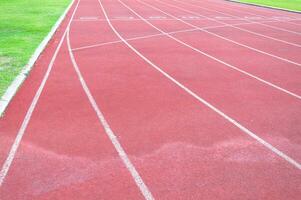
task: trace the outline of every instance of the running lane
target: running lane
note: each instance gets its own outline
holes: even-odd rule
[[[213,60],[186,47],[165,36],[160,38],[150,38],[144,40],[129,42],[144,55],[156,64],[201,96],[241,122],[243,124],[264,136],[270,141],[278,146],[292,156],[299,160],[301,159],[300,154],[300,138],[298,132],[300,128],[297,122],[300,119],[297,117],[300,113],[300,100],[256,80]],[[143,28],[136,24],[136,32],[143,32]],[[126,2],[137,9],[141,6],[137,5],[139,4]],[[119,29],[118,31],[123,35],[127,35],[126,31]],[[117,27],[119,22],[112,21],[113,25]],[[167,48],[162,48],[158,44],[163,44]],[[109,15],[110,17],[110,10],[108,10]]]
[[[117,135],[131,159],[156,199],[198,199],[202,198],[213,199],[232,199],[238,196],[245,198],[263,198],[268,196],[275,199],[287,199],[287,194],[291,194],[290,198],[294,199],[295,195],[299,195],[298,185],[300,181],[300,171],[295,168],[244,134],[210,109],[200,103],[152,68],[124,44],[107,45],[73,52],[75,59],[93,95],[105,114],[112,128]],[[206,59],[202,58],[197,59],[197,55],[170,40],[170,42],[164,37],[157,38],[129,42],[136,46],[148,56],[152,54],[155,58],[160,55],[160,63],[169,62],[169,70],[174,74],[182,73],[188,79],[201,79],[206,86],[212,85],[214,81],[203,79],[199,69],[188,67],[179,68],[178,66],[186,61],[183,55],[190,57],[197,67],[200,62],[211,65]],[[142,21],[126,22],[132,25],[130,29],[120,24],[124,22],[112,20],[113,25],[118,27],[123,37],[128,37],[135,32],[139,34],[150,31],[149,27],[145,26]],[[113,19],[131,13],[119,4],[108,1],[101,1],[110,18]],[[75,48],[76,38],[71,35],[71,46]],[[208,75],[213,72],[209,69],[203,68],[203,72]],[[226,74],[229,79],[235,80],[238,76]],[[78,27],[73,26],[71,32],[76,32]],[[226,72],[214,69],[220,75]],[[216,92],[209,88],[207,94]],[[254,82],[254,87],[263,88]],[[277,93],[277,97],[284,98],[281,94]],[[270,89],[264,91],[271,94]],[[242,81],[249,82],[245,77]],[[272,137],[275,141],[280,138]],[[286,195],[282,192],[284,187]],[[84,27],[86,23],[80,23]],[[175,66],[175,62],[180,64]],[[224,77],[224,81],[228,78]]]
[[[216,29],[226,29],[225,28],[214,28],[207,30],[175,34],[175,36],[190,45],[218,59],[261,78],[288,90],[294,92],[300,96],[301,92],[300,87],[295,87],[301,84],[300,79],[301,71],[299,66],[281,59],[277,57],[265,54],[241,45],[243,43],[235,43],[222,36],[215,34]],[[135,2],[133,6],[142,14],[142,17],[147,18],[150,13],[164,14],[175,18],[183,13],[176,11],[172,8],[161,4],[152,4],[139,1],[138,6]],[[199,23],[180,19],[177,23],[182,25],[184,24],[192,28],[202,27],[203,26],[196,23]],[[165,32],[169,32],[169,22],[165,22],[160,23],[152,22],[151,23]],[[239,40],[239,38],[245,38],[245,35],[241,33],[232,33],[236,36],[235,40]],[[287,48],[282,50],[289,54],[294,49]],[[258,42],[256,38],[246,37],[254,43]],[[264,41],[266,46],[270,45],[269,41]],[[274,51],[274,47],[270,46],[270,51]],[[241,57],[234,56],[232,55],[241,55]],[[227,29],[232,30],[229,26]]]
[[[102,8],[97,0],[81,0],[70,31],[71,49],[64,38],[49,78],[42,93],[8,175],[0,188],[0,199],[144,199],[129,172],[125,167],[102,127],[90,103],[74,69],[78,66],[92,95],[131,161],[155,199],[234,199],[238,197],[245,199],[295,199],[300,195],[301,175],[298,169],[251,138],[220,116],[181,89],[153,68],[122,43],[73,51],[76,64],[70,60],[70,50],[80,47],[118,40],[108,24],[100,21],[105,18]],[[166,70],[189,84],[191,79],[201,79],[196,87],[207,90],[204,95],[222,93],[227,104],[229,82],[235,81],[231,87],[238,87],[236,80],[247,85],[254,97],[264,92],[277,99],[275,105],[284,100],[292,104],[289,108],[294,109],[298,106],[291,98],[285,99],[282,93],[272,92],[261,85],[234,74],[229,74],[227,68],[221,71],[205,57],[201,57],[164,36],[155,38],[132,41],[133,45],[160,64],[166,64]],[[20,92],[8,109],[7,114],[1,121],[0,131],[6,144],[14,138],[29,106],[21,102],[24,98],[29,105],[33,96],[30,84],[37,88],[43,76],[56,47],[55,42],[51,49],[46,50],[50,55],[41,56],[41,71],[37,67],[26,81]],[[125,38],[161,33],[141,21],[113,20],[115,25]],[[139,19],[127,9],[114,1],[102,1],[104,7],[112,19]],[[284,150],[293,155],[297,151],[289,143]],[[187,25],[171,24],[172,30],[182,30]],[[11,128],[9,119],[14,119],[18,115],[15,128]],[[1,157],[5,158],[8,152],[1,144]],[[254,104],[262,103],[268,95],[260,96],[260,98]],[[202,68],[194,68],[193,66],[208,65],[214,69]],[[224,78],[219,81],[210,76],[213,72],[217,73],[217,78]],[[58,42],[63,35],[60,31],[54,41]],[[218,91],[211,89],[210,85],[221,87]],[[274,140],[283,141],[283,137],[270,137]],[[239,97],[234,93],[242,90],[232,90],[234,96]],[[246,98],[251,97],[246,93],[242,93]],[[26,93],[31,94],[31,98],[26,97]],[[258,94],[252,91],[258,88]],[[63,32],[67,26],[62,26]],[[19,105],[18,109],[12,105]],[[186,60],[185,55],[191,60]]]
[[[66,16],[66,18],[56,32],[54,37],[50,41],[48,45],[43,54],[39,57],[27,78],[27,79],[31,81],[26,81],[20,88],[6,110],[4,115],[0,119],[0,132],[6,134],[0,134],[1,149],[0,160],[0,164],[4,163],[10,148],[14,141],[17,133],[36,92],[37,91],[50,63],[54,53],[59,44],[60,40],[64,33],[73,10],[75,8],[75,4],[73,4]]]
[[[96,114],[83,90],[70,60],[65,39],[56,58],[48,80],[37,104],[8,173],[0,187],[0,200],[68,199],[144,199],[130,174],[122,162],[98,120]],[[28,110],[27,95],[31,96],[32,90],[36,88],[36,78],[40,81],[50,61],[48,57],[53,57],[54,50],[52,45],[46,50],[40,58],[39,63],[24,84],[17,96],[10,105],[4,118],[1,119],[1,138],[0,143],[1,167],[8,154],[9,146],[11,146],[25,114],[23,110]],[[93,8],[90,1],[81,1],[78,8],[80,14],[83,9]],[[53,41],[60,41],[62,37],[61,31],[53,39]],[[60,28],[66,30],[66,21],[70,21],[70,15]]]

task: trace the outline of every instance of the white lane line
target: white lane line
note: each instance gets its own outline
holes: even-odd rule
[[[1,170],[0,173],[0,187],[1,187],[8,172],[13,161],[22,139],[26,129],[30,121],[32,114],[34,111],[40,96],[48,79],[49,76],[54,64],[56,58],[61,47],[67,32],[67,29],[71,22],[78,7],[80,0],[78,0],[78,1],[75,8],[74,8],[73,12],[66,29],[58,45],[50,62],[48,66],[47,70],[39,87],[26,114],[26,115],[18,132],[14,142],[11,148],[7,158],[3,165]]]
[[[149,19],[166,19],[166,17],[164,16],[150,16]]]
[[[301,99],[301,96],[285,89],[272,83],[262,79],[252,74],[241,69],[223,61],[217,58],[198,49],[182,41],[167,33],[155,26],[151,23],[149,21],[145,20],[145,23],[149,24],[152,27],[168,37],[189,48],[193,50],[218,62],[230,68],[240,72],[241,73],[257,80],[265,84],[283,92],[292,96],[296,98]],[[121,2],[123,5],[135,14],[140,17],[142,17],[140,15],[126,5],[122,2]]]
[[[82,16],[84,17],[80,17],[79,20],[90,20],[94,21],[99,19],[99,16]]]
[[[150,191],[139,174],[135,167],[130,160],[127,155],[125,151],[118,140],[115,134],[106,120],[104,116],[96,102],[89,89],[82,75],[76,62],[75,58],[71,49],[69,33],[69,29],[68,27],[67,38],[67,42],[69,54],[75,70],[82,86],[98,118],[111,142],[115,148],[119,156],[130,173],[135,182],[137,186],[140,190],[141,192],[147,200],[152,200],[154,199]]]
[[[301,64],[284,58],[277,56],[273,54],[269,53],[266,52],[249,46],[235,41],[227,38],[215,33],[211,32],[207,30],[200,30],[202,31],[227,41],[238,45],[243,47],[257,52],[274,58],[282,61],[287,62],[294,65],[301,67]],[[165,14],[171,17],[176,17],[168,13],[163,11],[160,9],[156,7],[138,0],[139,2],[143,3],[143,4],[148,6]],[[192,24],[183,20],[178,20],[180,21],[191,27],[195,28],[199,28],[199,27]],[[296,46],[301,48],[301,45],[298,45]],[[294,45],[296,45],[295,43]]]
[[[259,20],[264,18],[261,17],[255,17],[257,16],[253,17],[245,16],[244,18],[248,20]]]
[[[117,41],[113,41],[107,42],[99,43],[91,45],[81,46],[82,47],[73,48],[72,51],[78,51],[88,49],[94,48],[102,46],[114,44],[121,43],[121,41],[119,40],[115,40]]]
[[[182,84],[166,72],[159,67],[153,63],[136,49],[123,38],[114,27],[108,18],[108,23],[116,35],[133,51],[146,62],[152,67],[158,71],[167,78],[193,97],[214,111],[221,116],[234,125],[246,134],[248,135],[269,149],[277,155],[285,160],[300,170],[301,168],[301,164],[296,161],[264,140],[248,129],[236,121],[232,118],[221,111],[189,89]],[[105,15],[107,19],[107,15],[104,9],[100,1],[101,0],[98,0]]]
[[[188,32],[191,32],[201,30],[207,30],[219,28],[228,27],[234,25],[243,25],[252,24],[255,22],[242,22],[244,23],[240,23],[229,25],[227,24],[225,25],[209,26],[201,28],[186,29],[177,31],[168,32],[166,33],[173,34]],[[71,50],[76,51],[83,50],[93,48],[102,46],[107,45],[122,43],[122,41],[121,40],[118,40],[114,41],[107,42],[101,43],[99,43],[91,45],[87,45],[74,48]],[[143,39],[149,38],[156,37],[164,35],[165,34],[160,33],[159,34],[155,34],[143,36],[126,39],[127,41],[131,41]],[[138,20],[143,21],[142,19],[138,19]],[[271,21],[267,21],[265,22],[269,22]],[[112,21],[114,20],[109,20]],[[179,20],[178,18],[177,20]],[[150,19],[149,21],[151,21]]]
[[[301,35],[301,32],[297,32],[293,31],[278,27],[266,24],[260,23],[262,22],[258,22],[255,24],[259,24],[264,26],[269,27],[276,30],[279,30],[287,32],[294,34]],[[214,12],[221,13],[225,15],[236,17],[237,17],[237,16],[224,13],[219,11],[213,10],[206,8],[196,5],[195,5],[188,3],[183,3],[183,1],[174,0],[174,1],[179,2],[180,2],[187,5],[194,6],[198,7],[204,10],[210,10]],[[189,12],[193,13],[197,13],[190,10]],[[241,30],[245,30],[247,29],[242,29],[241,27]],[[180,8],[183,10],[187,10],[183,8],[184,9]],[[202,16],[204,15],[200,15],[199,14],[197,15]],[[180,9],[179,6],[178,8]],[[250,20],[245,20],[248,21]],[[176,5],[175,7],[177,7]]]

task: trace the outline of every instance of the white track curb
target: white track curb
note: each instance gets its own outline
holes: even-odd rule
[[[236,3],[250,5],[259,7],[272,9],[284,11],[291,12],[299,14],[301,14],[301,11],[294,10],[283,8],[266,5],[258,4],[255,3],[241,2],[238,0],[225,0],[228,1]]]
[[[34,53],[29,60],[29,61],[22,70],[19,75],[18,75],[7,89],[3,96],[1,97],[0,102],[0,116],[2,116],[5,110],[16,93],[18,89],[23,82],[26,78],[28,74],[31,70],[40,55],[46,47],[48,43],[57,30],[60,25],[65,18],[69,10],[73,4],[74,0],[71,1],[71,2],[64,12],[57,21],[48,34],[40,44],[37,48]]]

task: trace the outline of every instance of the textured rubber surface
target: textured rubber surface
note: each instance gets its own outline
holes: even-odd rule
[[[301,66],[258,52],[262,51],[300,64],[300,58],[301,32],[300,15],[286,12],[253,7],[217,0],[199,1],[147,0],[143,1],[129,0],[115,1],[81,0],[75,2],[66,18],[8,108],[4,117],[0,119],[0,160],[2,171],[6,166],[8,173],[2,176],[3,182],[0,187],[0,200],[23,199],[194,199],[296,199],[301,195],[301,174],[299,166],[301,161],[301,100],[255,78],[274,84],[297,95],[301,96]],[[45,75],[55,51],[58,52],[48,79],[29,119],[24,118]],[[191,25],[202,27],[249,22],[257,22],[238,26],[244,31],[230,26],[208,29],[209,32],[198,30],[167,35],[162,33],[192,29]],[[293,164],[238,128],[235,123],[241,125],[297,163]],[[10,153],[23,121],[30,120],[15,154]],[[96,109],[101,111],[115,138],[108,138],[108,130],[100,120]],[[12,165],[4,166],[9,155],[13,156]],[[128,39],[154,34],[161,35],[133,40]],[[211,105],[205,104],[186,91],[192,91],[195,95]],[[133,170],[121,159],[128,158]],[[138,184],[135,180],[140,180],[145,184],[145,188]],[[88,48],[71,51],[69,47],[76,49],[84,46]],[[118,144],[124,151],[124,155],[120,155]],[[273,39],[283,40],[297,45],[288,44]],[[260,36],[243,30],[265,35]],[[103,46],[88,46],[103,43]],[[227,116],[236,121],[228,121]],[[175,80],[167,78],[166,73]],[[214,108],[218,109],[223,115],[219,114]],[[186,89],[174,83],[182,84]],[[92,96],[87,95],[87,88]],[[250,12],[258,16],[250,16]]]

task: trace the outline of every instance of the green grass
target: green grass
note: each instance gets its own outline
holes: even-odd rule
[[[7,88],[25,65],[35,50],[67,7],[72,0],[0,0],[0,97],[3,95]]]
[[[240,2],[254,3],[254,4],[270,6],[281,8],[293,10],[297,11],[301,11],[301,0],[240,0]]]

